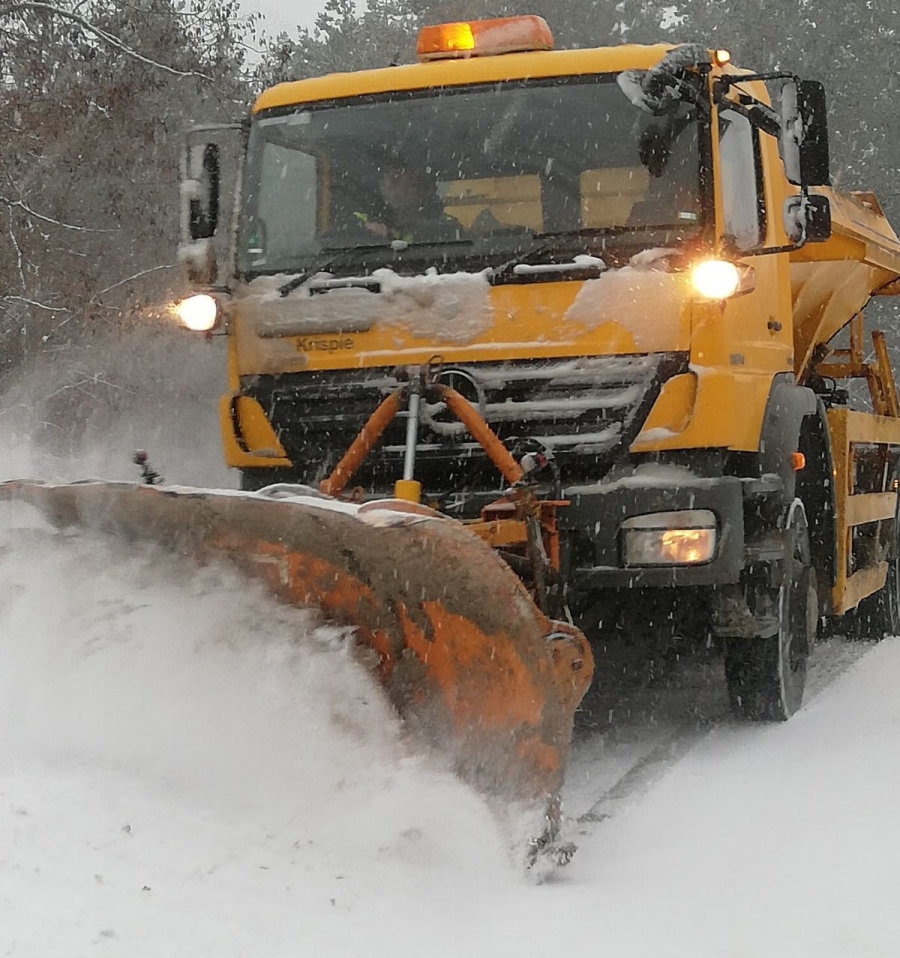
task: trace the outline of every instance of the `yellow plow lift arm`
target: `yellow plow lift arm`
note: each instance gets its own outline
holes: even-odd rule
[[[593,662],[588,643],[574,627],[552,621],[537,609],[519,578],[486,544],[459,523],[417,507],[409,514],[370,503],[356,511],[333,500],[298,497],[277,499],[258,494],[185,491],[124,483],[87,482],[60,486],[15,480],[0,485],[0,500],[22,500],[36,507],[54,526],[92,529],[131,540],[147,540],[203,562],[223,557],[253,578],[262,579],[277,598],[296,606],[318,608],[328,620],[354,629],[358,644],[375,652],[377,676],[400,715],[428,743],[449,754],[460,776],[486,795],[531,805],[546,815],[546,828],[532,847],[552,846],[558,826],[559,794],[570,745],[574,713],[592,678]]]

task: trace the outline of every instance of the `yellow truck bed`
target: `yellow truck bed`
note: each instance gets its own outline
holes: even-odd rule
[[[846,194],[826,189],[817,191],[830,198],[833,230],[831,238],[823,243],[809,244],[791,254],[791,283],[794,313],[795,367],[799,377],[806,371],[816,347],[831,340],[865,305],[871,296],[900,293],[900,242],[873,194],[860,192]]]

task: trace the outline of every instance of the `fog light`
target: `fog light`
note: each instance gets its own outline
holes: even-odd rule
[[[691,510],[676,512],[658,513],[635,517],[625,521],[621,526],[623,559],[626,566],[691,565],[708,562],[714,557],[717,541],[717,528],[715,516],[710,510]]]
[[[216,323],[218,312],[218,305],[215,298],[207,294],[197,294],[189,297],[177,303],[174,308],[175,314],[181,323],[192,331],[201,332],[212,330]]]

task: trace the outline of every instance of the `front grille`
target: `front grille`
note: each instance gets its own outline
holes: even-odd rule
[[[619,451],[628,446],[639,432],[664,380],[688,368],[685,354],[657,354],[646,356],[613,356],[560,360],[470,364],[443,368],[440,380],[465,395],[509,448],[534,439],[552,452],[564,483],[601,479]],[[301,480],[313,484],[330,472],[380,402],[398,383],[390,368],[249,377],[243,384],[243,391],[261,402]],[[425,404],[417,448],[416,476],[429,495],[461,502],[479,493],[496,493],[503,481],[482,450],[441,404]],[[387,493],[401,473],[406,429],[406,413],[399,414],[352,482],[374,493]]]

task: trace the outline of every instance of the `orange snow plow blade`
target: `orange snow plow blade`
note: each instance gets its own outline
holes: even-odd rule
[[[319,609],[327,620],[355,629],[358,644],[372,650],[377,676],[400,715],[423,740],[449,753],[460,776],[488,795],[540,805],[548,815],[548,829],[541,841],[555,840],[558,798],[568,754],[575,711],[592,678],[593,664],[588,642],[574,627],[549,620],[535,605],[518,577],[491,549],[459,523],[419,506],[404,507],[393,501],[359,507],[328,498],[179,490],[124,483],[89,482],[63,485],[18,481],[0,484],[0,499],[26,501],[58,527],[78,526],[137,540],[149,540],[203,562],[223,557],[254,578],[263,579],[276,597],[294,605]]]

